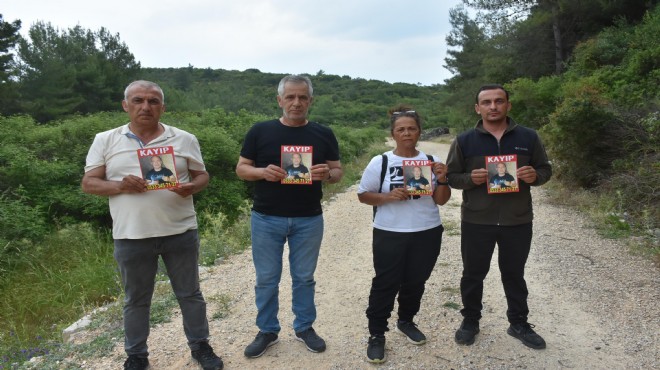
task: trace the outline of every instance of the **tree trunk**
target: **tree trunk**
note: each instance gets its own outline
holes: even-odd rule
[[[551,2],[552,12],[552,19],[553,31],[555,47],[555,74],[560,75],[563,69],[563,45],[559,21],[559,5],[557,1]]]

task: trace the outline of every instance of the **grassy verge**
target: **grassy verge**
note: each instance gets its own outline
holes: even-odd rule
[[[80,224],[64,228],[49,236],[39,245],[25,250],[18,265],[9,274],[3,275],[0,284],[0,331],[0,368],[9,367],[13,364],[48,352],[59,345],[62,330],[92,308],[116,300],[121,293],[118,277],[112,255],[112,246],[106,233],[94,230],[88,224]]]
[[[658,240],[657,230],[653,228],[653,222],[634,222],[622,209],[618,195],[607,192],[595,192],[582,189],[570,188],[560,182],[553,180],[546,185],[548,195],[553,203],[577,209],[589,217],[593,222],[600,235],[605,238],[624,240],[632,253],[641,255],[653,261],[656,265],[660,267],[660,244]]]

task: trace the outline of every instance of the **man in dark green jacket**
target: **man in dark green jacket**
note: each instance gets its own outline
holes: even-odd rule
[[[530,187],[545,184],[550,178],[552,173],[551,166],[539,137],[534,130],[516,124],[508,115],[511,105],[508,92],[500,85],[486,85],[481,87],[476,96],[475,111],[482,117],[475,127],[461,134],[452,142],[447,160],[448,170],[448,181],[451,187],[463,190],[461,212],[461,251],[463,263],[463,271],[461,281],[462,310],[463,320],[455,335],[456,343],[472,345],[478,332],[482,308],[483,282],[488,272],[495,245],[498,244],[499,266],[508,306],[507,315],[510,326],[507,332],[527,346],[536,349],[546,348],[545,340],[535,332],[527,321],[529,311],[527,303],[528,292],[524,276],[524,269],[531,246],[533,213]],[[509,157],[515,154],[517,171],[518,191],[494,193],[488,193],[488,181],[489,175],[486,164],[486,157],[492,156]]]

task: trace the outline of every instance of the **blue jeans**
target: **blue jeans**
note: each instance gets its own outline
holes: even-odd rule
[[[139,239],[114,239],[114,256],[120,269],[125,296],[123,313],[125,334],[125,350],[128,355],[148,356],[147,340],[150,331],[149,320],[151,302],[155,284],[159,255],[163,259],[172,287],[181,309],[185,334],[191,350],[198,350],[200,342],[206,342],[210,333],[206,314],[206,304],[200,290],[198,262],[199,244],[198,233],[196,229],[176,235]]]
[[[314,273],[316,268],[323,234],[324,223],[322,215],[307,217],[295,217],[291,218],[266,215],[252,210],[251,230],[253,262],[256,270],[256,283],[255,288],[256,304],[258,311],[256,323],[260,331],[268,333],[278,333],[281,329],[278,318],[279,303],[278,290],[282,272],[284,244],[288,239],[290,272],[292,279],[292,310],[295,316],[293,327],[295,332],[303,331],[311,327],[316,318],[316,310],[314,301],[315,287]]]

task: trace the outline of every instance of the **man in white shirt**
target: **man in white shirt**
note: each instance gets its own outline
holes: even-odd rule
[[[222,369],[223,364],[208,343],[209,329],[206,313],[206,304],[200,290],[198,264],[199,240],[192,195],[203,190],[208,185],[209,175],[205,169],[198,141],[193,134],[158,122],[165,108],[163,90],[155,83],[147,81],[136,81],[128,85],[122,105],[130,118],[129,124],[97,134],[87,156],[82,188],[84,192],[109,197],[110,212],[113,220],[114,256],[118,263],[125,293],[124,308],[125,350],[128,356],[124,369],[145,369],[149,367],[147,340],[149,333],[149,313],[158,265],[158,258],[162,257],[182,313],[184,329],[193,358],[206,370]],[[178,186],[161,190],[147,190],[147,181],[142,177],[138,151],[163,151],[167,147],[173,147]]]

